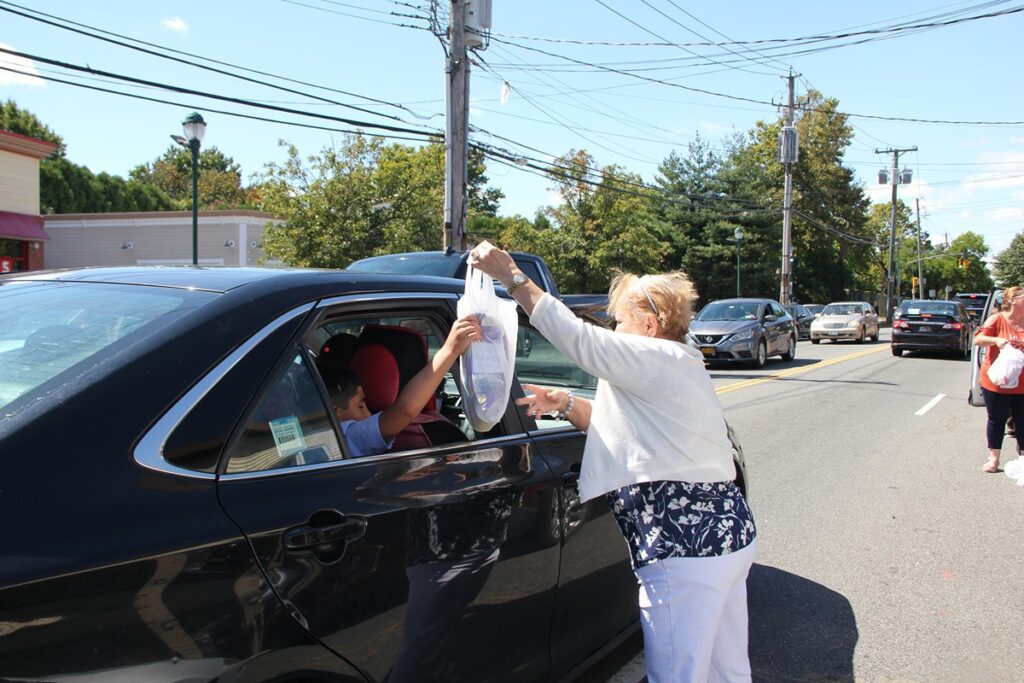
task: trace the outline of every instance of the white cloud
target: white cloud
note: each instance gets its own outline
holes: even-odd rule
[[[174,31],[183,32],[188,32],[188,26],[186,22],[179,17],[172,17],[170,18],[165,18],[162,22],[165,27]]]
[[[729,132],[730,128],[720,123],[709,121],[699,121],[698,124],[701,129],[714,133],[724,133]]]
[[[24,73],[15,73],[11,71],[0,70],[0,86],[23,85],[35,87],[44,87],[45,83],[39,76],[33,62],[26,58],[5,53],[0,53],[0,66],[16,70]],[[6,44],[0,43],[0,47],[10,50],[16,49]]]

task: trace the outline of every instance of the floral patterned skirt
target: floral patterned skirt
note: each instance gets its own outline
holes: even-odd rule
[[[672,481],[655,481],[634,484],[606,493],[607,501],[629,547],[633,570],[666,558],[721,556],[744,548],[754,540],[756,533],[753,517],[745,498],[733,482],[695,483]]]

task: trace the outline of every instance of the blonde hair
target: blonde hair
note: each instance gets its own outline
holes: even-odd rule
[[[620,300],[625,301],[634,314],[650,313],[655,315],[665,337],[682,341],[689,328],[692,315],[693,303],[698,297],[695,287],[687,275],[681,271],[644,275],[640,276],[622,271],[615,271],[609,291],[608,315],[613,316]]]
[[[1011,286],[1004,290],[1001,310],[1005,311],[1009,311],[1012,306],[1013,297],[1024,290],[1024,288],[1017,286]]]

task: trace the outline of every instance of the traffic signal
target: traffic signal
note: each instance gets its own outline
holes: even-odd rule
[[[959,258],[958,260],[958,264],[961,269],[966,269],[969,267],[970,263],[969,259],[963,258]]]
[[[917,276],[912,276],[912,286],[913,288],[917,288],[919,280]]]

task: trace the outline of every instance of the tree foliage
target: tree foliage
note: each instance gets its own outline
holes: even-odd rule
[[[62,138],[54,132],[29,111],[19,108],[13,100],[8,99],[0,104],[0,130],[11,132],[55,143],[58,147],[53,156],[62,158],[65,154],[66,147]]]
[[[292,265],[315,267],[343,267],[360,258],[394,252],[440,249],[442,245],[444,182],[444,147],[437,143],[416,147],[385,143],[383,138],[348,136],[340,146],[324,148],[318,154],[303,158],[297,148],[282,141],[287,150],[286,162],[267,164],[256,188],[258,207],[283,219],[284,223],[266,232],[264,246],[267,255]],[[482,156],[469,164],[469,225],[479,215],[492,216],[502,193],[486,186]]]
[[[993,264],[993,269],[996,280],[1000,287],[1018,286],[1024,284],[1024,233],[1019,233],[1014,237],[1009,246],[995,257]]]
[[[241,170],[238,164],[215,147],[201,148],[198,161],[197,199],[200,209],[235,209],[252,207],[253,201],[250,192],[244,187]],[[136,166],[129,173],[129,178],[136,182],[155,187],[171,198],[179,209],[191,208],[192,198],[192,151],[172,143],[163,154],[154,161]]]

